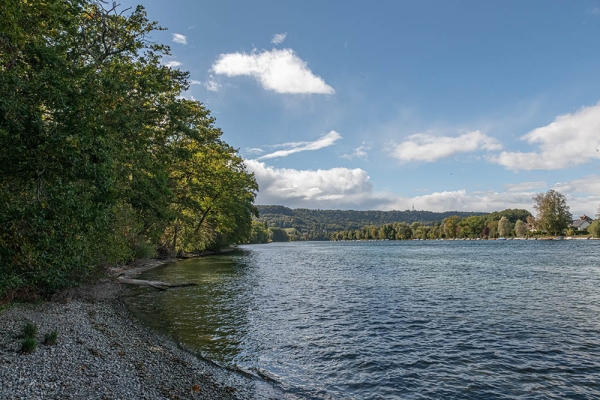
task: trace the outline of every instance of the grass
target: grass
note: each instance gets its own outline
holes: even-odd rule
[[[34,338],[30,337],[26,337],[23,341],[22,344],[21,351],[26,354],[29,354],[35,351],[37,347],[37,342]]]
[[[23,327],[23,337],[26,339],[30,338],[31,339],[35,338],[38,332],[38,328],[36,324],[32,322],[28,321]]]
[[[43,344],[46,345],[52,345],[56,344],[57,340],[57,332],[58,331],[54,330],[50,332],[49,332],[44,335],[44,339]]]

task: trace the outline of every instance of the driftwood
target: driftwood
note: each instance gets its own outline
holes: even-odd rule
[[[165,290],[169,288],[185,287],[194,286],[199,286],[195,283],[190,283],[172,284],[164,282],[158,281],[150,281],[144,280],[134,279],[123,277],[118,277],[117,282],[125,284],[141,286],[149,286],[155,288],[159,290]]]

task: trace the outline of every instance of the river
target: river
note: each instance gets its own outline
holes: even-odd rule
[[[150,326],[222,365],[239,368],[270,379],[284,397],[317,399],[464,398],[600,398],[600,241],[584,240],[558,241],[508,241],[392,241],[364,242],[299,242],[241,246],[233,253],[182,261],[145,272],[141,278],[174,282],[196,282],[199,286],[163,291],[141,288],[132,289],[127,299],[130,309]]]

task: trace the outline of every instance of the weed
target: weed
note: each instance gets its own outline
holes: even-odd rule
[[[56,344],[57,340],[57,332],[58,331],[54,330],[50,332],[49,332],[44,335],[44,340],[43,344],[46,345],[52,345]]]
[[[38,331],[38,328],[36,324],[32,322],[28,321],[23,327],[23,336],[25,339],[30,338],[30,339],[34,339]]]
[[[24,353],[29,354],[35,351],[37,347],[37,342],[34,338],[30,337],[27,337],[23,340],[21,350]]]

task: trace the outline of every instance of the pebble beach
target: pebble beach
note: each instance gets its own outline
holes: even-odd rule
[[[130,314],[120,299],[123,289],[111,280],[106,281],[65,293],[52,301],[39,304],[11,304],[0,310],[0,399],[229,399],[280,398],[270,387],[252,377],[222,368],[187,351],[172,341],[146,329]],[[28,321],[38,326],[36,350],[29,354],[22,353],[23,327]],[[52,345],[43,345],[44,334],[56,330],[57,342]]]

